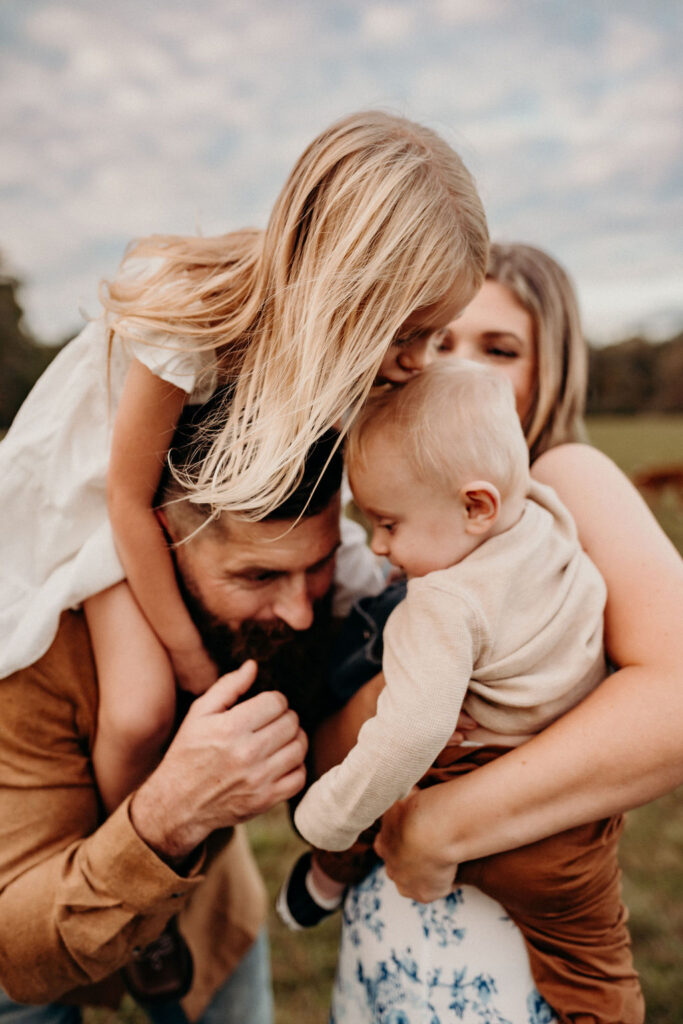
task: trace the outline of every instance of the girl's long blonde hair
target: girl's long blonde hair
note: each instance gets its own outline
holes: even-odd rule
[[[210,426],[212,441],[208,457],[180,479],[194,501],[257,520],[275,509],[297,484],[308,448],[325,430],[359,408],[369,391],[384,355],[402,323],[416,310],[432,305],[454,290],[465,306],[483,281],[489,244],[485,216],[471,176],[456,153],[433,131],[398,116],[369,110],[346,117],[322,133],[301,155],[277,200],[265,231],[244,231],[209,239],[157,236],[136,244],[128,256],[164,258],[157,271],[143,280],[113,281],[102,295],[115,331],[124,337],[155,329],[215,351],[220,384],[226,399]]]
[[[581,326],[578,304],[574,288],[566,271],[544,251],[529,245],[493,243],[491,247],[486,277],[508,288],[533,319],[536,354],[536,386],[531,407],[523,425],[532,461],[549,448],[563,443],[585,439],[584,414],[587,388],[588,354]]]

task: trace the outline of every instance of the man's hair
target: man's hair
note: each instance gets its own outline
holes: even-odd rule
[[[176,541],[187,539],[201,531],[208,530],[224,535],[229,528],[229,520],[241,518],[238,512],[223,513],[209,505],[192,502],[189,494],[181,482],[183,469],[201,459],[211,441],[205,429],[207,419],[214,414],[215,399],[200,406],[186,406],[177,427],[155,500],[155,507],[163,508]],[[340,489],[343,467],[343,456],[339,432],[328,429],[309,451],[293,490],[263,520],[286,521],[315,516],[325,510]]]
[[[347,443],[347,460],[352,473],[354,464],[365,464],[367,445],[378,431],[389,429],[401,439],[401,450],[418,478],[439,491],[457,494],[462,484],[475,479],[484,479],[496,485],[503,499],[524,493],[528,484],[528,450],[516,410],[512,388],[508,380],[477,364],[453,359],[436,362],[402,386],[379,393],[371,398],[352,424]]]

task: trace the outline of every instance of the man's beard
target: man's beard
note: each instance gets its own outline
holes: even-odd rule
[[[295,630],[282,621],[266,622],[247,620],[235,631],[206,609],[201,600],[191,576],[183,577],[178,573],[179,586],[187,608],[202,637],[206,649],[222,674],[235,670],[247,659],[254,659],[258,664],[258,675],[253,685],[241,699],[245,700],[263,691],[278,690],[286,696],[289,704],[298,714],[303,728],[307,732],[319,722],[328,709],[327,686],[328,661],[335,631],[331,610],[331,591],[313,604],[313,624],[308,630]]]

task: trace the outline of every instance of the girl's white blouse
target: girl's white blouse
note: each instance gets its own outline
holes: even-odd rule
[[[130,363],[135,357],[159,377],[183,389],[194,404],[206,401],[216,388],[213,350],[196,351],[177,337],[147,330],[144,341],[125,341],[114,335],[108,366],[109,332],[104,318],[92,321],[58,354],[31,391],[0,447],[0,679],[37,661],[52,645],[62,610],[80,606],[84,600],[124,579],[124,571],[117,555],[107,511],[106,484],[113,420]],[[355,597],[378,592],[384,586],[381,571],[366,545],[363,529],[344,518],[335,581],[335,612],[344,615]]]
[[[54,359],[24,402],[0,448],[0,507],[3,513],[0,540],[0,678],[33,663],[46,652],[55,636],[61,612],[123,579],[124,573],[116,551],[107,513],[106,480],[114,416],[132,358],[140,360],[156,375],[183,389],[194,403],[207,400],[216,386],[212,370],[213,352],[197,351],[159,333],[147,332],[147,343],[123,341],[115,335],[108,361],[108,332],[104,317],[89,323]]]

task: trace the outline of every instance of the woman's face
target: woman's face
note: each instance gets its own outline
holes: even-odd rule
[[[480,291],[460,315],[452,321],[441,335],[440,345],[443,352],[458,357],[485,364],[511,381],[514,391],[518,415],[523,423],[532,405],[536,387],[536,349],[532,317],[508,288],[493,280],[486,280]]]

